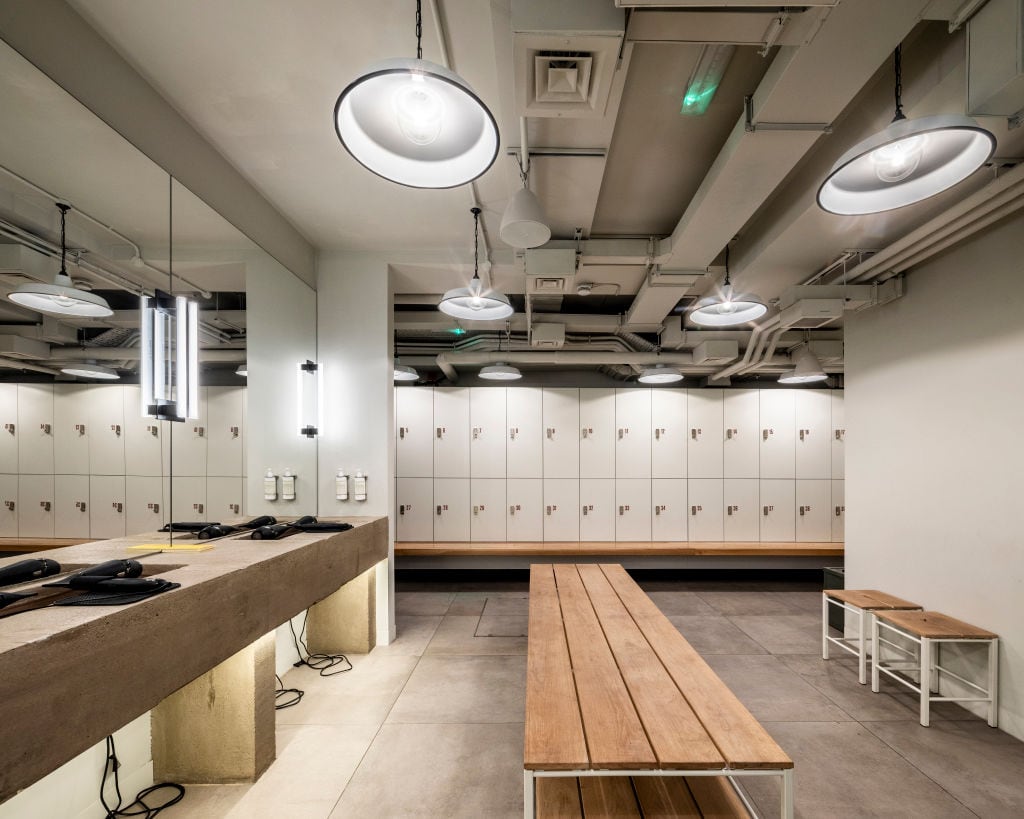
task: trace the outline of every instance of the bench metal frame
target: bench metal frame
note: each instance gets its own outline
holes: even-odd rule
[[[871,657],[877,656],[877,645],[874,641],[872,626],[875,619],[873,610],[862,608],[841,600],[830,597],[827,592],[823,592],[822,617],[822,658],[826,660],[830,659],[830,643],[858,657],[858,680],[861,685],[867,684],[867,649],[869,638],[871,642]],[[830,635],[828,619],[829,605],[833,605],[857,616],[859,625],[857,634],[851,637],[834,637]],[[904,610],[920,610],[921,606],[914,609],[901,609]]]

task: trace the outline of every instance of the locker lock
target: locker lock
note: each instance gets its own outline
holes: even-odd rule
[[[661,437],[666,434],[666,428],[655,428],[654,432],[656,440],[660,440]]]
[[[691,439],[696,440],[702,433],[702,428],[691,428]]]
[[[668,508],[664,505],[655,505],[654,509],[655,511],[655,515],[659,515]]]
[[[442,505],[437,505],[436,509],[436,513],[439,517],[442,513],[442,511],[448,511],[448,504],[440,504]]]
[[[593,428],[585,427],[581,429],[581,438],[586,439],[593,435]]]
[[[196,503],[192,505],[194,510],[195,511],[201,514],[204,512],[204,504],[200,503]]]
[[[557,511],[557,505],[550,505],[546,506],[546,514],[550,516],[551,515],[553,511]]]
[[[770,511],[774,511],[774,505],[766,505],[764,506],[763,507],[763,515],[767,517]]]
[[[810,431],[809,429],[799,429],[799,438],[802,443],[808,436],[809,438]]]
[[[120,424],[111,424],[111,431],[114,432],[116,437],[120,437],[121,435],[122,429]]]
[[[732,440],[738,433],[738,429],[734,428],[726,429],[726,440]]]
[[[159,503],[148,503],[147,508],[153,512],[158,514],[160,510],[160,506]]]
[[[472,436],[474,440],[479,439],[482,433],[482,427],[474,427],[472,430]]]
[[[399,505],[399,513],[400,515],[404,515],[406,510],[406,505]]]
[[[509,428],[509,436],[510,440],[515,440],[518,433],[519,429],[515,427]]]
[[[200,438],[204,437],[205,433],[205,428],[202,426],[194,426],[194,433]]]
[[[116,510],[119,514],[123,512],[123,502],[112,502],[112,508]]]
[[[631,509],[629,505],[620,505],[619,508],[619,515],[622,516]]]
[[[47,512],[51,511],[52,505],[50,501],[40,501],[40,507],[47,511]]]
[[[762,436],[764,441],[768,440],[770,436],[774,435],[774,430],[769,428],[764,428],[762,432]]]
[[[154,437],[158,437],[158,427],[155,425],[147,425],[146,430]]]
[[[228,510],[234,514],[239,514],[240,510],[240,504],[228,503]]]
[[[82,512],[87,511],[87,505],[85,501],[77,501],[75,504],[75,508]]]
[[[735,512],[739,512],[739,506],[733,505],[729,505],[731,506],[727,506],[727,513],[730,517]]]
[[[47,423],[40,423],[40,429],[43,433],[47,435],[51,434],[51,425]]]
[[[811,507],[809,506],[800,506],[799,509],[799,514],[803,517],[806,513],[811,511]]]
[[[16,507],[15,501],[9,500],[5,500],[4,505],[8,510],[13,512]]]
[[[629,428],[619,428],[618,433],[618,437],[621,441],[625,436],[627,436],[629,432]]]
[[[15,424],[11,423],[4,423],[4,429],[12,435],[15,435]]]
[[[84,424],[76,424],[74,428],[77,433],[82,436],[86,434],[86,428]]]
[[[400,439],[404,439],[408,431],[409,433],[409,427],[400,427],[398,431]]]
[[[835,440],[843,441],[845,437],[846,430],[837,428],[834,431]]]
[[[509,510],[509,515],[513,516],[519,511],[521,511],[521,505],[516,504],[514,505],[510,505]]]
[[[555,432],[555,428],[546,428],[546,436],[549,440],[554,438]]]
[[[485,511],[485,505],[480,504],[482,505],[474,506],[473,509],[473,514],[477,516],[479,512],[484,511]]]
[[[845,505],[837,505],[835,508],[835,516],[840,517],[845,510]]]
[[[442,439],[447,428],[441,427],[436,427],[436,439]]]
[[[589,511],[593,511],[593,505],[583,505],[582,508],[582,514],[585,516],[589,514]]]
[[[701,505],[691,505],[691,515],[694,516],[699,512],[703,510]]]
[[[228,428],[232,438],[233,439],[238,439],[240,432],[238,426],[232,426]]]

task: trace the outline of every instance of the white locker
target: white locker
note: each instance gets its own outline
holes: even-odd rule
[[[138,386],[126,385],[123,390],[125,457],[125,470],[127,475],[158,477],[165,471],[163,466],[168,460],[166,433],[168,423],[141,415],[140,390]]]
[[[176,477],[171,478],[173,489],[173,497],[168,505],[171,511],[171,519],[175,522],[191,521],[196,522],[202,521],[221,522],[218,517],[210,515],[207,508],[207,482],[205,477]],[[293,511],[289,508],[282,508],[281,512],[288,515]]]
[[[18,472],[22,474],[45,475],[52,475],[54,470],[53,403],[53,384],[18,384],[18,418],[16,429],[18,440]],[[48,524],[42,521],[41,528],[46,529]],[[48,525],[52,527],[52,518]]]
[[[21,475],[18,479],[18,498],[17,502],[18,524],[18,536],[22,538],[52,538],[54,534],[55,513],[54,504],[54,475]]]
[[[831,485],[831,504],[830,508],[831,530],[831,542],[843,542],[845,538],[845,491],[844,480],[832,480]]]
[[[721,478],[723,474],[723,393],[721,389],[687,390],[688,437],[687,442],[688,478]]]
[[[650,541],[652,537],[652,488],[650,479],[618,479],[615,483],[616,498],[615,537],[616,541]]]
[[[687,506],[688,532],[690,541],[718,542],[723,540],[723,481],[719,479],[696,479],[690,478],[687,485]]]
[[[433,414],[434,478],[468,478],[470,474],[469,449],[470,426],[469,421],[469,390],[465,388],[435,388],[434,393]],[[468,531],[468,516],[465,524]],[[437,538],[443,540],[449,538]]]
[[[506,443],[507,464],[506,468],[508,478],[543,478],[543,434],[542,430],[543,408],[543,394],[540,389],[528,388],[507,388],[506,393],[507,438]]]
[[[240,387],[209,387],[207,398],[207,476],[241,477],[243,473],[244,429],[243,423],[245,399],[245,389]]]
[[[123,537],[127,534],[127,519],[126,479],[122,476],[91,476],[90,481],[90,536],[94,539],[103,539]]]
[[[724,498],[725,514],[723,520],[723,532],[724,540],[730,542],[756,542],[760,540],[759,505],[759,480],[746,478],[740,479],[728,479],[724,480]]]
[[[88,436],[90,451],[90,473],[94,475],[126,475],[125,442],[125,414],[123,388],[118,385],[94,386],[88,393],[89,427]],[[175,470],[179,471],[176,464]]]
[[[651,391],[651,424],[652,428],[651,455],[651,474],[654,479],[685,478],[687,474],[687,391],[680,389]]]
[[[18,424],[17,401],[17,384],[0,384],[0,473],[16,474],[18,470],[18,443],[17,430]]]
[[[506,471],[506,390],[502,388],[471,388],[469,392],[470,410],[470,476],[474,478],[505,478]]]
[[[511,542],[539,542],[544,540],[543,481],[538,479],[510,479],[506,486],[506,539]]]
[[[479,479],[471,482],[470,494],[471,499],[470,539],[475,542],[501,542],[506,540],[506,481],[502,479]]]
[[[86,475],[55,475],[54,480],[54,538],[81,538],[86,541],[90,536],[90,517],[93,511],[90,493],[90,477]]]
[[[795,475],[795,453],[794,449],[795,413],[794,390],[784,389],[760,391],[760,477],[764,479],[793,479]]]
[[[681,542],[687,540],[687,481],[682,479],[654,479],[651,483],[652,506],[651,539],[658,542]]]
[[[755,479],[759,477],[759,390],[729,390],[724,393],[723,418],[724,422],[723,451],[724,477],[729,478],[748,478]]]
[[[207,434],[208,426],[206,388],[200,388],[199,419],[188,419],[183,422],[168,422],[164,427],[171,439],[172,458],[170,472],[176,476],[198,477],[206,475],[207,463]]]
[[[579,389],[550,389],[544,388],[542,397],[543,445],[543,474],[545,479],[556,478],[578,478],[580,471],[580,460]],[[546,514],[545,519],[545,532],[548,522]],[[574,503],[573,515],[576,512]]]
[[[592,478],[584,478],[579,481],[579,541],[615,541],[615,505],[616,481],[612,479]]]
[[[579,473],[582,478],[615,478],[616,441],[615,420],[616,406],[615,389],[579,389]]]
[[[19,508],[18,487],[19,480],[17,475],[8,475],[0,474],[0,537],[8,537],[12,538],[18,536],[18,512]]]
[[[207,518],[212,521],[222,522],[230,518],[238,517],[243,515],[244,482],[241,477],[217,477],[207,477],[206,493],[207,497]]]
[[[90,438],[96,431],[91,416],[92,393],[98,391],[100,387],[76,384],[53,384],[53,419],[54,473],[65,475],[90,475]],[[55,527],[60,528],[59,514]],[[88,536],[88,526],[84,535]]]
[[[759,490],[760,526],[760,541],[765,542],[790,542],[795,540],[795,482],[791,480],[773,480],[760,480]]]
[[[799,542],[831,542],[831,521],[830,517],[831,491],[831,479],[822,480],[796,480],[795,485],[795,503],[796,507],[795,528],[795,540]]]
[[[580,541],[580,482],[575,479],[547,479],[543,480],[543,500],[544,504],[543,535],[545,541],[568,542]],[[548,390],[545,390],[545,402],[547,395]]]
[[[396,491],[397,521],[396,540],[406,542],[421,542],[433,540],[433,481],[429,478],[398,478]]]
[[[131,476],[126,481],[126,534],[131,535],[159,530],[166,522],[166,504],[163,498],[163,482],[160,477],[148,476]]]
[[[794,400],[795,434],[795,475],[796,479],[830,479],[830,417],[831,397],[829,392],[824,390],[801,390],[795,392]]]
[[[396,475],[401,478],[425,478],[433,476],[433,442],[434,438],[433,415],[433,389],[408,387],[395,389],[395,407],[397,431],[396,450]]]
[[[652,472],[652,455],[651,451],[652,431],[652,389],[616,389],[615,404],[615,424],[616,428],[615,451],[615,474],[618,479],[650,479]]]
[[[845,476],[845,442],[846,436],[844,402],[844,391],[831,391],[831,418],[829,436],[831,447],[831,477],[835,480],[842,480]]]
[[[446,479],[434,479],[434,540],[441,542],[470,541],[470,482],[468,478]]]

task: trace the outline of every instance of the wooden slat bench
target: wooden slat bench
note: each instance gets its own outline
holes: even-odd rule
[[[685,777],[701,791],[711,790],[699,781],[706,777],[778,776],[781,780],[781,814],[789,819],[793,816],[793,763],[744,706],[618,564],[540,564],[531,566],[524,770],[524,808],[527,819],[535,815],[539,790],[547,812],[549,786],[538,782],[553,777],[564,779],[561,794],[571,793],[572,778],[580,779],[579,792],[586,812],[587,795],[596,788],[611,799],[619,785],[590,781],[594,777],[616,777],[642,783],[635,792],[653,790],[671,799],[684,799],[683,790],[647,783],[649,777]]]
[[[619,817],[626,819],[645,817],[690,817],[697,819],[704,817],[747,817],[751,814],[734,789],[720,777],[665,777],[652,775],[631,777],[617,776],[558,778],[548,777],[537,779],[536,819],[584,819],[588,817]]]
[[[874,612],[882,610],[921,610],[920,605],[877,590],[852,590],[828,589],[823,591],[822,606],[822,657],[826,660],[830,659],[830,643],[858,657],[858,678],[861,685],[867,684],[867,644],[870,637]],[[829,633],[829,606],[834,606],[858,616],[859,626],[857,635],[849,638],[843,637],[832,637]],[[876,647],[872,645],[872,656],[876,656]]]
[[[751,557],[770,556],[803,557],[843,557],[845,544],[836,542],[643,542],[585,541],[557,542],[438,542],[395,542],[395,554],[400,557],[459,556],[592,556],[596,555],[613,557],[629,555],[670,556],[736,556]]]

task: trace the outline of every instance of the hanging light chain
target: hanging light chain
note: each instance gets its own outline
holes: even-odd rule
[[[474,217],[474,279],[479,281],[479,216],[482,210],[478,207],[474,207],[470,209]]]
[[[69,205],[62,203],[57,203],[57,206],[61,213],[61,248],[62,252],[61,259],[61,268],[60,273],[66,275],[66,214],[71,209]]]
[[[895,87],[895,112],[894,121],[905,119],[902,106],[902,45],[898,45],[894,53]]]
[[[730,249],[728,242],[725,249],[725,277],[724,286],[731,286],[729,263]]]
[[[421,0],[417,0],[416,5],[415,32],[417,43],[417,59],[422,59],[422,48],[421,44],[422,36],[422,19]]]

